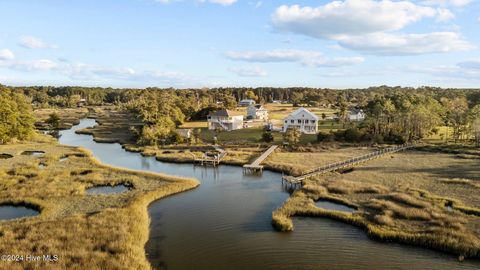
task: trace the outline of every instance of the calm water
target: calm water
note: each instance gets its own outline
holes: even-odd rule
[[[332,203],[334,202],[320,200],[320,201],[315,202],[315,204],[317,207],[329,210],[333,210],[345,212],[349,212],[351,213],[355,211],[355,209],[345,205],[337,203]]]
[[[39,212],[33,209],[22,206],[21,206],[2,205],[4,206],[0,206],[0,220],[9,220],[19,218],[34,216],[39,214]]]
[[[215,168],[196,167],[190,164],[174,164],[159,162],[151,157],[143,157],[139,154],[126,152],[117,144],[102,144],[93,142],[92,136],[75,134],[74,130],[95,125],[95,120],[86,119],[70,130],[62,131],[60,142],[68,145],[81,146],[90,150],[104,163],[122,167],[198,178],[202,184],[199,188],[154,202],[149,206],[149,214],[151,218],[150,238],[145,248],[151,263],[157,269],[294,269],[441,269],[480,269],[480,261],[457,262],[455,257],[425,249],[389,243],[381,243],[368,239],[363,231],[352,226],[326,219],[316,218],[295,218],[295,231],[291,233],[280,233],[273,230],[271,224],[271,212],[282,204],[289,194],[281,186],[281,175],[266,171],[262,177],[244,176],[240,167],[222,166]]]

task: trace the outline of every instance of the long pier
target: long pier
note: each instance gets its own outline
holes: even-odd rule
[[[348,167],[374,159],[378,158],[384,155],[401,151],[414,147],[414,144],[405,144],[401,145],[384,149],[374,152],[339,162],[333,163],[323,166],[317,168],[297,177],[289,176],[282,176],[282,182],[294,185],[301,184],[303,180],[322,174],[330,172],[336,171],[343,168]]]
[[[263,166],[261,165],[260,164],[271,154],[279,147],[277,145],[273,145],[270,147],[256,159],[253,163],[244,165],[243,168],[245,173],[262,173],[263,171]]]

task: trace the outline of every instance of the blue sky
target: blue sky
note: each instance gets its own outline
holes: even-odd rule
[[[261,0],[147,0],[57,1],[0,0],[0,83],[10,85],[65,85],[131,87],[164,87],[295,86],[343,88],[381,85],[461,87],[480,87],[480,3],[476,0],[409,0],[400,1],[386,0],[296,1]]]

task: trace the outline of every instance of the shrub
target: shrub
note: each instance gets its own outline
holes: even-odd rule
[[[266,131],[262,133],[262,141],[269,143],[269,142],[273,142],[274,140],[274,138],[271,132]]]
[[[364,134],[358,128],[354,127],[352,128],[348,128],[344,133],[345,140],[348,142],[359,142],[361,141]]]

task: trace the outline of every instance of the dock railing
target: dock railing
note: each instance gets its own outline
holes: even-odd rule
[[[281,179],[294,184],[299,183],[303,180],[311,177],[329,172],[335,171],[339,169],[354,165],[359,163],[368,161],[382,156],[386,154],[402,151],[411,148],[415,146],[414,144],[405,144],[397,146],[384,149],[356,157],[346,160],[325,165],[306,172],[300,176],[296,177],[288,176],[283,176]]]

